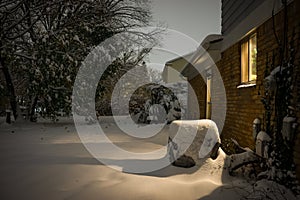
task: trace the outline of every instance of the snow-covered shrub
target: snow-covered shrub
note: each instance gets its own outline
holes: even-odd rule
[[[161,85],[151,83],[139,88],[139,89],[134,92],[129,103],[129,112],[136,123],[163,123],[165,122],[170,123],[173,121],[181,118],[181,107],[179,102],[177,98],[171,90]]]

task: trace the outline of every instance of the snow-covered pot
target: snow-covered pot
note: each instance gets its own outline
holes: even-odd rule
[[[176,158],[177,158],[184,154],[186,156],[191,157],[195,161],[196,165],[201,165],[206,159],[211,157],[212,151],[213,150],[218,151],[218,148],[213,148],[220,144],[220,138],[218,130],[216,125],[213,121],[209,120],[176,120],[171,123],[169,130],[169,136],[171,139],[170,145],[176,149],[173,148],[171,154]]]
[[[286,116],[283,120],[282,135],[284,139],[290,141],[294,136],[294,132],[296,128],[296,118],[292,117]]]
[[[281,66],[277,66],[274,70],[273,69],[269,76],[267,76],[264,80],[264,86],[265,90],[272,92],[274,92],[277,86],[276,85],[276,74],[282,70],[282,67]]]
[[[274,76],[271,75],[267,76],[264,80],[264,84],[263,82],[265,90],[273,92],[275,90],[276,86],[276,81]]]
[[[260,131],[257,136],[256,141],[256,154],[262,157],[267,158],[268,158],[268,153],[269,145],[271,141],[271,139],[269,135],[265,132],[264,131]]]

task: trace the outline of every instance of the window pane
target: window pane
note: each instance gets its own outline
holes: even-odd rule
[[[241,46],[241,82],[248,82],[248,42],[244,42]]]
[[[249,81],[256,80],[257,74],[256,65],[257,67],[257,41],[256,34],[252,36],[249,41],[249,51],[250,49],[249,56]]]

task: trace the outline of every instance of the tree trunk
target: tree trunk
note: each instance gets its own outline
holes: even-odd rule
[[[3,58],[0,54],[0,60],[1,68],[5,78],[7,90],[9,94],[9,97],[11,109],[13,113],[13,115],[16,121],[18,115],[17,114],[17,104],[15,92],[14,85],[13,85],[11,76],[9,72],[9,70],[5,64],[5,58]]]
[[[36,122],[35,112],[36,104],[37,106],[38,97],[36,96],[34,96],[31,104],[29,116],[30,116],[30,121],[32,122]]]
[[[6,123],[11,124],[11,114],[10,110],[6,110]]]

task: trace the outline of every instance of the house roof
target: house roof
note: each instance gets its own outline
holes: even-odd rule
[[[184,67],[184,65],[180,65],[180,64],[189,62],[189,61],[192,57],[194,53],[195,52],[191,52],[191,53],[186,54],[182,56],[177,57],[171,60],[166,62],[165,65],[166,66],[171,67],[177,70],[181,71]]]
[[[168,79],[168,75],[170,72],[171,71],[177,71],[176,74],[180,75],[182,71],[186,65],[190,60],[193,55],[193,51],[192,53],[189,53],[182,56],[180,56],[166,62],[163,70],[162,75],[164,81],[166,82],[170,81]]]
[[[204,65],[206,61],[208,63],[212,63],[211,59],[215,62],[220,59],[220,43],[223,39],[222,35],[216,34],[211,34],[206,37],[196,51],[175,58],[165,63],[165,67],[163,71],[163,75],[167,73],[168,67],[170,67],[176,70],[184,76],[187,77],[192,78],[198,74],[198,72],[193,66],[196,64],[200,64],[199,59]]]
[[[198,48],[193,54],[192,59],[191,57],[190,62],[185,65],[183,70],[181,71],[182,75],[191,79],[199,74],[199,70],[202,71],[209,67],[216,62],[221,58],[220,52],[222,40],[223,40],[223,36],[218,34],[211,34],[206,37]],[[201,69],[198,67],[201,66]]]

